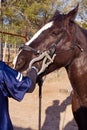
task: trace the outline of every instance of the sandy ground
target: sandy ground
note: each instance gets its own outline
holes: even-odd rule
[[[77,127],[77,126],[73,118],[71,107],[71,95],[70,97],[71,86],[67,76],[66,72],[63,68],[59,71],[56,71],[45,77],[42,92],[42,97],[41,122],[41,130],[78,130]],[[35,90],[32,94],[26,94],[22,102],[18,102],[12,99],[9,100],[9,106],[11,119],[14,127],[14,130],[39,130],[38,127],[38,120],[39,106],[38,87],[38,85]]]

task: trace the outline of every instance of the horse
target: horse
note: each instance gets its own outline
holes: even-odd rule
[[[61,14],[57,9],[56,11],[51,19],[36,33],[35,34],[31,39],[22,46],[14,61],[14,68],[19,71],[22,72],[26,71],[29,66],[30,61],[33,59],[34,59],[45,52],[47,53],[50,58],[49,58],[44,58],[43,56],[41,61],[41,58],[39,63],[39,61],[34,64],[35,65],[40,69],[44,59],[46,59],[44,63],[48,63],[50,59],[52,60],[51,64],[47,66],[47,69],[39,75],[42,77],[54,71],[55,70],[62,68],[60,67],[65,67],[66,71],[72,87],[73,88],[72,97],[72,112],[75,120],[78,126],[78,129],[81,130],[87,130],[87,30],[86,30],[81,27],[75,21],[76,16],[78,12],[79,5],[77,5],[77,6],[66,14]],[[53,57],[54,55],[54,59]]]

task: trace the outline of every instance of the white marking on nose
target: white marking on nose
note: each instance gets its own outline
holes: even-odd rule
[[[19,51],[19,52],[13,60],[13,67],[14,69],[17,61],[17,59],[22,50]]]
[[[24,44],[26,45],[30,45],[41,33],[49,28],[51,28],[53,24],[53,21],[52,21],[48,23],[41,28],[29,41]]]

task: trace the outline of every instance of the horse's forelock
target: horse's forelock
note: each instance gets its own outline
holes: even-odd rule
[[[59,11],[57,10],[56,10],[53,16],[49,21],[54,21],[58,19],[60,16],[61,18],[61,15]]]

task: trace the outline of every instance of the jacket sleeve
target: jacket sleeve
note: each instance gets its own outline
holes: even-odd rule
[[[30,78],[32,82],[30,89],[29,88],[28,92],[31,93],[34,91],[36,83],[37,75],[37,71],[33,68],[31,68],[28,73],[29,80]]]
[[[26,92],[28,92],[32,84],[32,82],[30,78],[28,77],[23,77],[23,75],[19,72],[18,72],[15,70],[11,68],[3,62],[0,62],[0,77],[1,75],[0,83],[0,87],[5,97],[6,96],[11,97],[15,99],[16,100],[21,101],[23,98]]]

